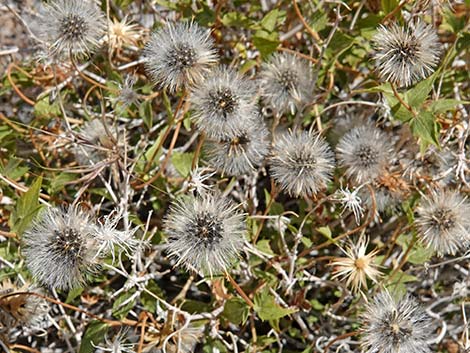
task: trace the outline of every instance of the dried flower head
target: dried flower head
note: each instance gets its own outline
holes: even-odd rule
[[[28,268],[34,277],[42,284],[51,288],[67,290],[81,285],[85,280],[86,274],[93,272],[98,267],[98,260],[96,256],[99,242],[96,236],[98,230],[96,225],[91,222],[89,214],[77,207],[71,206],[67,208],[54,208],[50,207],[42,211],[30,227],[23,235],[23,253]]]
[[[134,87],[134,86],[137,81],[137,77],[132,75],[125,76],[124,83],[118,83],[118,94],[110,99],[111,102],[117,112],[117,113],[121,113],[125,111],[130,105],[140,103],[141,98]]]
[[[425,198],[417,209],[418,214],[415,221],[419,228],[422,241],[440,255],[451,254],[455,254],[458,250],[467,245],[470,238],[470,219],[468,216],[470,213],[470,204],[458,191],[433,191],[430,196]]]
[[[155,31],[149,42],[144,49],[145,65],[148,72],[154,82],[166,88],[172,93],[181,87],[191,86],[202,81],[212,65],[217,62],[217,56],[213,46],[213,42],[210,37],[210,33],[192,22],[179,22],[177,23],[168,23],[165,28]]]
[[[257,166],[261,165],[269,150],[270,143],[268,137],[269,134],[267,128],[262,123],[255,123],[251,126],[247,127],[245,131],[231,138],[225,138],[218,142],[212,142],[207,149],[208,160],[209,164],[229,175],[239,176],[253,171]]]
[[[430,26],[421,21],[415,23],[410,23],[407,27],[402,27],[395,23],[388,27],[380,26],[377,33],[373,39],[376,52],[374,56],[376,63],[377,70],[382,78],[399,86],[409,86],[430,75],[433,71],[438,62],[441,49],[435,30]]]
[[[354,215],[356,223],[359,224],[364,212],[364,209],[362,205],[362,199],[358,194],[361,189],[364,186],[362,185],[351,191],[347,188],[341,188],[333,195],[333,199],[342,203],[344,208],[343,208],[342,214],[347,210],[352,211]]]
[[[27,285],[20,288],[14,285],[8,280],[4,280],[0,285],[0,327],[12,328],[16,326],[32,326],[42,321],[49,309],[49,307],[46,301],[37,296],[24,294],[26,292],[37,292],[37,290]],[[18,296],[14,294],[18,292]]]
[[[326,187],[331,178],[335,165],[334,155],[326,141],[318,134],[311,133],[306,131],[286,132],[275,140],[270,161],[270,169],[272,177],[286,191],[291,195],[296,196],[304,196],[313,195]]]
[[[366,311],[363,315],[363,330],[362,345],[365,353],[426,353],[430,352],[427,342],[431,335],[430,322],[424,311],[419,305],[414,298],[408,295],[397,301],[392,298],[388,292],[381,292],[375,297],[373,302],[368,305]]]
[[[190,97],[193,111],[193,118],[199,129],[203,131],[211,138],[218,139],[236,136],[246,129],[248,124],[252,125],[254,121],[260,119],[256,113],[256,88],[253,82],[246,79],[232,69],[224,67],[218,67],[208,76],[206,80],[193,90]]]
[[[339,160],[341,165],[346,168],[346,175],[349,177],[354,177],[357,183],[370,182],[381,174],[389,163],[392,155],[392,151],[390,143],[386,134],[373,126],[366,125],[359,127],[353,128],[341,138],[336,148]]]
[[[54,55],[60,56],[65,55],[79,56],[91,54],[99,45],[99,42],[106,30],[106,23],[104,15],[100,9],[90,0],[53,0],[44,4],[39,13],[38,28],[38,37],[45,41],[49,47],[50,52]]]
[[[361,237],[357,243],[352,243],[346,247],[346,250],[341,249],[347,257],[338,257],[333,259],[331,266],[334,266],[333,275],[332,279],[339,278],[343,280],[346,279],[346,285],[351,286],[353,291],[357,292],[362,289],[367,289],[367,278],[368,278],[377,284],[377,279],[381,274],[377,266],[374,262],[378,249],[372,251],[367,254],[368,241],[365,237]]]
[[[288,111],[293,114],[296,109],[302,109],[303,106],[309,103],[312,98],[313,88],[313,77],[311,68],[307,61],[300,59],[294,55],[286,53],[275,53],[268,62],[263,64],[260,74],[260,81],[262,92],[262,96],[268,105],[281,115]]]
[[[105,338],[103,346],[99,345],[94,345],[92,341],[93,347],[97,349],[94,353],[101,353],[105,352],[116,353],[135,353],[135,343],[127,342],[127,330],[123,330],[118,332],[118,334],[112,339],[105,335],[104,339]]]
[[[108,26],[109,28],[108,35],[106,38],[108,42],[108,45],[111,51],[111,54],[118,52],[125,46],[137,46],[138,42],[142,35],[141,31],[136,23],[130,23],[126,15],[120,22],[117,18],[110,21]]]
[[[245,224],[244,215],[237,211],[237,206],[230,200],[217,193],[207,193],[199,196],[188,196],[177,199],[171,207],[165,222],[165,227],[168,238],[167,250],[170,256],[177,259],[177,266],[182,265],[189,270],[195,270],[204,275],[208,274],[212,276],[223,272],[233,263],[242,247],[244,240]]]
[[[106,127],[101,119],[94,119],[86,123],[85,123],[78,133],[78,137],[84,141],[75,147],[74,147],[73,151],[77,160],[80,165],[86,165],[98,163],[106,159],[111,156],[114,150],[119,144],[120,141],[117,132],[110,126],[106,124]]]

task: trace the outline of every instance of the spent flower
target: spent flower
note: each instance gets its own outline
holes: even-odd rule
[[[356,182],[360,183],[369,182],[379,176],[385,169],[389,163],[392,155],[392,150],[391,145],[386,134],[377,128],[365,124],[364,126],[356,127],[351,130],[341,138],[336,148],[339,161],[342,166],[346,168],[346,176],[354,178]]]
[[[166,88],[171,92],[175,92],[178,88],[192,86],[201,82],[209,71],[211,66],[217,62],[217,56],[214,47],[214,43],[210,36],[210,32],[200,27],[195,22],[179,22],[177,23],[169,23],[164,27],[154,32],[149,42],[144,49],[145,66],[154,83]]]
[[[468,216],[470,213],[470,204],[466,198],[461,195],[458,191],[446,190],[447,191],[440,190],[438,191],[434,190],[431,194],[425,198],[417,209],[418,214],[415,221],[420,231],[420,236],[423,243],[434,250],[440,255],[454,254],[468,244],[470,240],[470,219]]]
[[[90,0],[53,0],[44,4],[40,10],[37,27],[38,35],[47,45],[50,52],[55,56],[62,56],[70,54],[75,57],[79,56],[88,55],[98,47],[106,29],[106,24],[105,17],[101,10]]]
[[[312,70],[308,62],[292,54],[284,53],[275,53],[267,63],[263,63],[260,75],[260,83],[262,92],[262,96],[266,103],[281,115],[289,111],[294,114],[295,110],[301,109],[312,100],[313,86],[314,84],[313,79]]]
[[[331,179],[335,164],[334,155],[326,141],[318,134],[305,131],[286,132],[275,140],[270,161],[270,169],[272,177],[281,187],[291,195],[296,196],[309,196],[314,195],[322,189],[326,188],[327,184]]]
[[[387,27],[381,25],[373,39],[373,43],[375,47],[376,51],[374,55],[377,69],[381,77],[386,80],[399,86],[409,86],[425,78],[431,74],[438,63],[441,47],[436,32],[433,27],[419,20],[417,22],[408,24],[407,26],[403,27],[395,23]]]
[[[239,176],[248,173],[252,171],[261,164],[268,153],[270,144],[268,137],[269,133],[266,127],[260,123],[254,124],[241,133],[229,138],[224,138],[220,141],[214,141],[210,143],[206,150],[209,164],[229,175]]]
[[[219,139],[233,137],[243,132],[247,125],[253,125],[255,121],[259,119],[256,113],[256,88],[253,82],[245,78],[232,69],[224,67],[220,67],[211,72],[203,83],[193,90],[190,97],[193,113],[192,117],[199,129],[205,132],[210,138]]]
[[[363,328],[362,345],[365,353],[429,353],[430,350],[427,342],[431,335],[430,321],[424,311],[413,297],[407,295],[398,300],[393,299],[389,293],[385,291],[375,296],[373,302],[367,305],[366,311],[363,315]]]
[[[167,249],[171,258],[177,259],[177,266],[181,265],[190,270],[195,270],[203,275],[221,274],[231,266],[242,248],[244,240],[245,224],[245,216],[237,210],[237,206],[230,200],[217,193],[208,192],[197,196],[187,196],[177,199],[172,205],[165,221],[165,227],[168,238]]]

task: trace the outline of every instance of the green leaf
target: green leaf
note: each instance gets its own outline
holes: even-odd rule
[[[149,292],[144,291],[140,296],[140,300],[145,309],[153,314],[156,310],[158,305],[158,300],[153,296],[148,293]],[[149,291],[155,294],[160,297],[164,297],[164,294],[162,290],[154,280],[150,280],[148,285],[146,287]]]
[[[317,32],[319,32],[326,28],[326,26],[328,23],[328,17],[326,13],[322,11],[315,11],[317,12],[313,13],[311,18],[309,22],[310,23],[310,27],[314,29]]]
[[[84,288],[80,287],[75,287],[68,292],[67,297],[65,302],[69,304],[70,303],[72,303],[75,299],[81,295],[84,290]]]
[[[8,160],[8,162],[4,167],[0,165],[0,172],[5,176],[11,179],[16,180],[25,174],[29,169],[28,167],[24,166],[20,166],[22,160],[21,160],[17,158],[13,157]]]
[[[121,293],[118,297],[117,297],[113,304],[112,312],[113,316],[114,316],[122,320],[135,305],[136,298],[135,297],[131,300],[128,300],[134,295],[135,291],[136,290],[132,290]]]
[[[191,153],[187,152],[182,153],[180,152],[174,152],[171,157],[171,160],[174,166],[177,171],[182,177],[186,177],[190,174],[192,165],[192,162],[194,157],[194,153],[192,151]]]
[[[321,227],[317,228],[317,231],[324,236],[329,240],[332,240],[332,234],[330,228],[327,226],[323,226],[325,227]]]
[[[34,106],[34,112],[35,116],[39,118],[43,118],[56,117],[61,115],[60,105],[56,101],[52,104],[49,103],[49,99],[50,98],[46,97],[36,102]]]
[[[51,194],[53,194],[59,191],[69,182],[75,180],[76,176],[76,174],[71,173],[67,173],[63,172],[65,173],[60,173],[53,177],[53,178],[50,185],[49,192]]]
[[[281,11],[275,8],[276,9],[271,10],[261,21],[261,25],[263,29],[267,30],[269,32],[273,32],[276,27],[278,20],[281,16]]]
[[[97,320],[93,320],[88,326],[82,339],[79,350],[79,353],[91,353],[95,352],[95,348],[93,345],[97,345],[103,341],[106,333],[108,329],[108,325]]]
[[[263,58],[268,56],[276,50],[280,43],[278,33],[274,32],[270,33],[264,30],[259,30],[254,33],[253,39],[253,43],[259,51]]]
[[[381,0],[381,7],[384,12],[384,14],[388,14],[394,10],[398,5],[398,1],[396,0]]]
[[[229,12],[224,14],[222,17],[221,21],[224,26],[229,26],[245,28],[249,27],[251,24],[251,20],[247,17],[241,12],[233,11],[235,12]]]
[[[417,116],[412,119],[410,123],[410,127],[413,135],[420,139],[420,147],[421,153],[424,153],[427,147],[431,144],[439,146],[438,135],[439,137],[439,127],[432,113],[427,111],[423,111],[425,112],[420,112]]]
[[[42,177],[38,177],[34,183],[31,186],[28,191],[23,194],[18,200],[14,211],[11,216],[10,220],[10,224],[12,231],[20,235],[26,230],[41,207],[39,203],[39,196],[40,190],[42,183]]]
[[[435,73],[417,84],[412,88],[408,90],[405,94],[405,100],[411,107],[416,109],[416,110],[420,109],[422,105],[426,99],[433,88],[433,84],[440,70],[437,70]]]
[[[236,325],[244,324],[248,318],[250,310],[248,306],[245,301],[239,298],[230,298],[225,304],[224,308],[223,315],[227,320]]]
[[[146,100],[148,101],[145,101],[139,105],[139,115],[143,120],[145,124],[149,130],[152,128],[153,124],[153,112],[152,105],[150,100]]]
[[[269,255],[275,255],[275,254],[271,248],[270,245],[270,240],[268,239],[262,239],[264,240],[260,240],[256,243],[256,247],[262,252]]]
[[[297,309],[288,308],[284,308],[275,302],[275,298],[269,292],[269,290],[266,286],[263,291],[257,294],[254,299],[254,309],[257,313],[261,320],[265,321],[268,320],[276,320],[293,313],[297,311]]]
[[[436,101],[434,101],[430,104],[429,109],[431,112],[438,113],[443,113],[447,111],[456,109],[457,105],[462,104],[469,104],[470,102],[468,101],[464,101],[453,99],[440,99]]]

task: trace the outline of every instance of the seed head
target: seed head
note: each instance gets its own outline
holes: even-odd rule
[[[34,278],[47,287],[66,290],[76,287],[84,283],[86,275],[97,269],[98,261],[95,250],[100,247],[97,237],[98,229],[96,225],[90,222],[89,215],[77,207],[71,207],[65,208],[48,208],[42,211],[32,225],[23,235],[24,246],[23,251],[27,266]]]
[[[43,5],[39,14],[38,33],[38,37],[44,40],[48,44],[50,52],[54,55],[61,56],[66,55],[81,56],[90,54],[99,46],[99,42],[105,32],[106,24],[104,15],[100,9],[90,0],[53,0]]]
[[[286,191],[291,195],[296,196],[303,196],[314,195],[322,189],[326,187],[331,178],[335,165],[334,155],[326,141],[319,135],[304,131],[283,133],[275,142],[273,148],[272,156],[270,160],[270,167],[272,178]]]
[[[392,298],[388,292],[381,292],[375,297],[373,302],[368,305],[366,311],[363,315],[363,330],[362,345],[365,353],[426,353],[430,352],[427,341],[430,337],[431,332],[429,319],[414,298],[408,295],[397,301]]]
[[[209,32],[199,27],[196,23],[180,22],[176,23],[168,23],[165,28],[155,31],[144,50],[145,64],[147,71],[155,83],[167,88],[170,92],[174,92],[181,87],[192,86],[202,81],[212,65],[216,63],[217,58]]]
[[[129,22],[126,15],[121,21],[114,19],[108,23],[109,28],[109,32],[107,37],[108,45],[110,49],[112,54],[121,50],[125,46],[136,46],[138,42],[142,35],[142,33],[139,29],[137,24]]]
[[[372,251],[366,254],[368,243],[366,238],[362,237],[356,244],[350,244],[345,250],[341,249],[347,257],[342,257],[334,258],[330,266],[335,266],[333,273],[333,279],[337,278],[346,279],[346,286],[352,286],[352,291],[357,292],[363,288],[367,290],[367,278],[368,278],[377,284],[377,279],[381,274],[374,262],[378,250]]]
[[[294,55],[285,53],[276,53],[271,58],[269,62],[263,64],[260,74],[260,81],[262,92],[262,96],[268,105],[281,115],[289,111],[293,114],[296,109],[300,109],[312,99],[313,87],[313,80],[311,68],[307,62]]]
[[[259,119],[256,113],[256,87],[252,82],[244,78],[234,70],[224,67],[219,67],[213,71],[203,83],[193,90],[190,99],[193,111],[193,118],[199,129],[203,131],[211,138],[216,139],[231,138],[240,134],[246,129],[248,124],[252,126],[254,121]]]
[[[388,164],[392,155],[392,150],[387,136],[380,130],[371,126],[360,126],[352,129],[341,138],[337,146],[338,158],[342,166],[346,168],[346,176],[355,178],[356,182],[362,183],[371,181],[380,175]]]
[[[470,219],[468,216],[470,213],[470,204],[458,191],[433,191],[430,196],[425,198],[422,203],[417,209],[418,216],[415,221],[419,228],[422,241],[440,255],[453,254],[468,244],[470,237],[469,233],[470,229]]]
[[[225,138],[218,142],[212,142],[207,149],[208,160],[209,164],[229,175],[239,176],[253,171],[257,166],[261,165],[269,150],[270,143],[268,137],[269,133],[264,124],[259,123],[255,123],[241,133],[231,138]]]
[[[177,199],[171,207],[165,222],[165,227],[168,238],[167,248],[170,256],[177,259],[176,265],[182,265],[189,270],[195,270],[204,275],[212,275],[221,273],[232,265],[243,245],[245,228],[244,215],[237,211],[237,206],[231,201],[216,193],[206,193],[199,196],[189,196]]]
[[[441,51],[438,38],[432,26],[428,25],[418,20],[416,23],[411,23],[406,27],[402,27],[397,24],[393,24],[388,27],[380,26],[376,35],[374,36],[373,41],[376,51],[374,56],[376,63],[377,70],[382,78],[399,86],[409,86],[429,76],[433,71],[439,60],[439,56]]]
[[[127,108],[133,104],[137,104],[140,103],[140,96],[137,92],[134,86],[137,81],[137,77],[130,75],[125,78],[123,83],[118,83],[118,94],[110,99],[110,100],[114,107],[117,113],[123,113]]]

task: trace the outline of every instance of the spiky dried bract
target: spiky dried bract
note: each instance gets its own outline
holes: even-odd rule
[[[272,178],[287,192],[293,196],[309,196],[314,195],[326,187],[331,178],[335,165],[334,155],[326,141],[318,134],[312,133],[305,131],[298,131],[284,133],[276,139],[273,147],[272,156],[269,163]]]
[[[433,249],[438,255],[454,254],[459,250],[468,245],[470,238],[469,232],[470,230],[470,203],[457,191],[453,191],[449,190],[445,191],[433,191],[430,196],[426,197],[417,209],[418,214],[415,221],[419,228],[421,240],[429,247]]]
[[[109,99],[114,107],[116,112],[119,114],[123,113],[127,108],[133,104],[137,105],[140,101],[140,96],[134,87],[137,81],[137,77],[130,75],[125,78],[123,83],[118,83],[118,93],[113,97]]]
[[[427,342],[431,335],[430,321],[424,311],[413,297],[407,295],[403,297],[398,301],[393,299],[388,292],[382,292],[375,296],[373,303],[367,304],[367,309],[363,316],[363,334],[361,342],[365,353],[428,353],[430,350]]]
[[[0,329],[3,327],[12,328],[19,325],[30,326],[37,324],[43,320],[49,309],[49,307],[46,301],[38,296],[25,294],[27,292],[38,293],[37,289],[28,285],[25,285],[19,288],[13,284],[7,279],[0,284]]]
[[[253,124],[255,120],[260,119],[256,113],[256,88],[254,83],[243,77],[238,73],[232,69],[225,67],[218,67],[208,76],[206,80],[193,90],[190,97],[193,113],[192,117],[199,129],[203,131],[211,138],[217,139],[230,138],[236,136],[244,131],[248,124]]]
[[[260,74],[260,81],[262,92],[262,96],[266,103],[279,114],[281,115],[289,111],[293,114],[296,109],[300,109],[305,105],[309,103],[312,98],[314,84],[313,79],[312,70],[308,62],[294,55],[286,53],[275,53],[268,62],[263,64]]]
[[[154,83],[166,88],[171,92],[174,92],[181,87],[191,86],[200,83],[209,71],[211,66],[217,62],[217,57],[214,47],[214,43],[210,36],[210,32],[200,27],[196,23],[190,22],[179,22],[177,23],[168,23],[165,27],[154,32],[149,42],[144,49],[145,66]]]
[[[437,34],[431,25],[428,25],[421,21],[415,23],[411,23],[407,26],[403,27],[395,23],[388,27],[380,26],[376,35],[374,36],[373,41],[376,51],[374,55],[377,70],[382,78],[399,86],[409,86],[425,78],[431,74],[438,63],[441,50]]]
[[[38,33],[38,37],[46,42],[49,47],[51,54],[59,56],[69,55],[78,56],[89,55],[98,47],[106,29],[106,23],[104,15],[100,9],[90,0],[53,0],[43,5],[39,14]]]
[[[219,142],[211,142],[207,148],[208,163],[226,174],[237,176],[249,173],[262,163],[269,152],[270,143],[268,138],[269,133],[264,124],[256,123],[249,127],[241,133],[231,138],[227,138],[223,139]]]
[[[222,273],[232,265],[243,245],[245,228],[245,216],[237,210],[237,206],[230,200],[217,193],[206,193],[199,196],[189,196],[178,199],[173,203],[165,222],[165,227],[168,238],[167,249],[171,258],[177,259],[177,266],[181,265],[191,271],[196,271],[203,275],[213,275]]]
[[[377,284],[377,279],[381,274],[377,266],[374,262],[378,250],[374,250],[366,254],[368,243],[367,238],[361,237],[357,243],[348,245],[345,250],[342,249],[346,257],[338,257],[333,259],[331,266],[334,266],[333,279],[337,278],[346,279],[346,285],[352,287],[353,292],[358,292],[362,289],[367,289],[367,278],[368,278]]]
[[[142,35],[142,31],[141,31],[136,23],[131,23],[126,16],[120,22],[118,19],[114,19],[108,22],[109,30],[108,36],[106,36],[106,39],[112,55],[117,52],[118,52],[125,46],[137,46],[137,44]]]
[[[340,164],[346,168],[346,175],[353,178],[359,183],[370,182],[381,174],[389,163],[393,151],[387,135],[379,129],[368,125],[354,128],[344,135],[340,140],[336,148]]]
[[[67,208],[54,208],[50,207],[42,211],[30,227],[23,235],[23,253],[27,266],[34,278],[44,285],[51,288],[66,290],[77,287],[84,283],[86,274],[94,272],[99,264],[96,251],[100,245],[96,236],[98,227],[91,222],[89,214],[77,207],[71,206]]]

